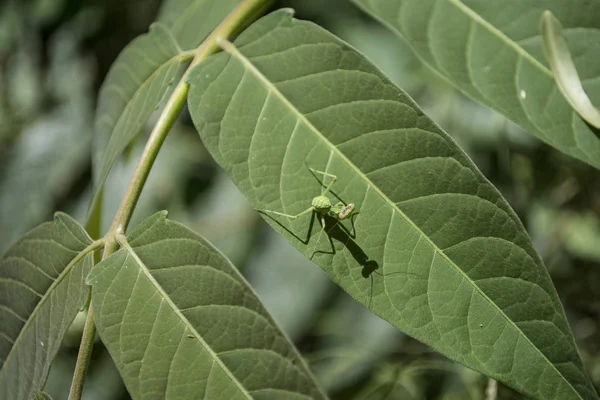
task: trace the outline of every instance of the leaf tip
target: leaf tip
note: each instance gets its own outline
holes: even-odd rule
[[[74,224],[78,225],[77,221],[76,221],[68,214],[60,211],[56,211],[53,216],[53,222],[56,223],[63,225],[70,225],[74,223]]]
[[[55,221],[59,221],[69,217],[68,214],[65,213],[60,211],[56,211],[53,215],[53,220]]]
[[[560,27],[560,23],[550,10],[547,10],[543,11],[540,17],[539,24],[539,30],[544,34],[543,32],[553,27],[554,26]]]
[[[551,11],[549,10],[545,10],[542,12],[542,16],[541,18],[545,20],[551,18],[552,18],[553,15]]]
[[[95,264],[90,270],[88,274],[86,275],[85,280],[85,284],[88,286],[94,286],[97,282],[97,277],[99,273],[98,268],[99,264]]]
[[[294,16],[295,12],[296,11],[292,8],[288,7],[284,8],[283,8],[277,11],[278,12],[282,14],[286,14],[291,18]]]

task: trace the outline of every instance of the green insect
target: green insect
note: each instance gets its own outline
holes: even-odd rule
[[[274,214],[292,219],[296,219],[305,215],[316,213],[320,219],[322,227],[322,232],[325,228],[325,218],[326,216],[334,219],[338,221],[342,221],[350,218],[354,215],[358,214],[358,211],[353,203],[344,204],[343,202],[339,202],[334,205],[327,196],[335,182],[337,181],[337,176],[326,172],[316,170],[310,167],[308,167],[311,172],[331,178],[331,182],[322,191],[321,195],[314,197],[310,207],[299,213],[294,215],[268,210],[260,210],[263,212]]]

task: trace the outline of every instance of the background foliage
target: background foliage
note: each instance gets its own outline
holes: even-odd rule
[[[170,218],[196,230],[223,251],[250,281],[271,313],[295,342],[331,398],[348,398],[347,393],[359,393],[355,398],[483,398],[486,378],[446,359],[391,327],[331,284],[323,272],[300,255],[289,244],[266,226],[203,148],[188,116],[183,116],[159,156],[134,217],[133,226],[159,209],[168,209]],[[115,57],[132,38],[145,31],[159,8],[159,0],[58,0],[10,1],[0,4],[0,253],[31,227],[52,218],[54,210],[64,210],[83,223],[90,194],[90,151],[93,114],[98,88]],[[600,253],[597,245],[600,233],[600,181],[593,168],[553,150],[495,113],[466,98],[421,64],[405,44],[346,0],[288,0],[275,4],[295,8],[297,18],[313,20],[360,49],[416,100],[426,113],[452,135],[511,204],[529,231],[552,276],[562,300],[585,363],[596,387],[600,387],[600,305],[597,284],[600,280]],[[86,386],[86,398],[129,398],[107,352],[97,346]],[[83,320],[78,318],[52,367],[46,390],[55,398],[66,398]],[[107,228],[124,191],[140,149],[141,140],[129,148],[108,179],[103,228]],[[518,397],[509,390],[500,387],[502,398]]]

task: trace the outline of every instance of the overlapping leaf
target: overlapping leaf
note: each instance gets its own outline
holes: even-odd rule
[[[586,375],[558,297],[549,276],[517,216],[495,188],[485,178],[449,136],[434,124],[405,93],[396,87],[362,55],[322,29],[310,23],[293,20],[287,11],[279,11],[253,24],[233,45],[224,43],[227,53],[215,55],[192,71],[189,104],[192,117],[208,149],[257,209],[293,214],[305,210],[322,190],[321,176],[312,174],[307,166],[338,176],[330,199],[355,203],[360,212],[353,221],[338,223],[328,218],[325,233],[315,218],[306,217],[295,220],[263,212],[268,222],[306,255],[323,268],[336,283],[383,318],[451,358],[499,380],[531,396],[546,399],[596,398]]]
[[[580,116],[594,127],[600,130],[600,111],[591,102],[584,90],[575,66],[573,62],[567,42],[563,36],[561,24],[551,12],[545,11],[542,15],[540,22],[540,28],[547,60],[551,67],[556,83],[564,97]]]
[[[167,220],[165,212],[150,217],[128,236],[129,244],[99,264],[91,271],[88,281],[92,286],[92,303],[100,336],[112,355],[133,398],[189,399],[239,399],[244,398],[267,399],[313,399],[324,398],[294,347],[279,330],[250,287],[228,260],[200,236],[179,224]]]
[[[591,45],[600,41],[600,20],[589,15],[600,15],[600,0],[575,0],[566,2],[559,0],[534,1],[512,0],[494,2],[478,0],[355,0],[353,1],[407,39],[421,58],[461,90],[482,103],[499,111],[542,140],[567,154],[600,168],[600,141],[597,131],[589,127],[570,106],[561,94],[546,63],[538,29],[540,16],[544,10],[551,10],[564,26],[564,33],[572,53],[576,54],[575,63],[583,81],[583,86],[594,103],[600,103],[600,65],[596,62],[600,57],[600,47]]]
[[[179,46],[184,49],[190,49],[196,47],[205,38],[209,35],[212,31],[242,0],[167,0],[163,2],[157,21],[165,24],[172,32]]]
[[[92,263],[92,253],[73,263],[75,257],[92,242],[81,226],[69,216],[57,212],[54,221],[43,224],[28,233],[12,246],[0,261],[0,399],[31,399],[37,391],[42,389],[52,360],[58,350],[64,334],[82,305],[86,292],[84,278]]]
[[[95,200],[114,163],[133,138],[139,133],[148,118],[160,103],[179,72],[182,64],[190,58],[185,55],[178,55],[182,52],[166,26],[156,23],[151,26],[149,33],[139,37],[124,49],[113,65],[100,91],[95,126],[95,163],[96,173],[94,197]]]
[[[166,4],[157,22],[151,26],[150,32],[135,39],[122,52],[114,63],[104,82],[99,95],[95,126],[95,147],[94,152],[95,186],[93,198],[95,202],[104,183],[115,161],[135,136],[142,130],[147,119],[158,107],[181,70],[183,65],[193,57],[193,53],[185,52],[196,47],[233,9],[240,0],[172,0]]]

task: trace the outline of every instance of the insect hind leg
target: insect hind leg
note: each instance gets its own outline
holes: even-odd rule
[[[281,214],[276,212],[271,211],[261,210],[256,210],[260,213],[266,216],[300,242],[305,245],[308,245],[309,243],[315,219],[315,213],[313,212],[310,219],[309,227],[307,233],[306,238],[302,238],[287,227],[281,222],[272,216],[270,213],[273,213],[279,215]]]
[[[309,258],[311,261],[316,254],[324,254],[335,255],[336,253],[335,246],[332,239],[332,236],[328,233],[338,225],[339,221],[335,221],[335,224],[331,227],[327,229],[326,223],[327,219],[324,215],[319,215],[322,226],[322,228],[319,234],[319,239],[321,238],[323,233],[325,233],[331,249],[331,251],[315,250]],[[318,239],[317,243],[320,241]]]

